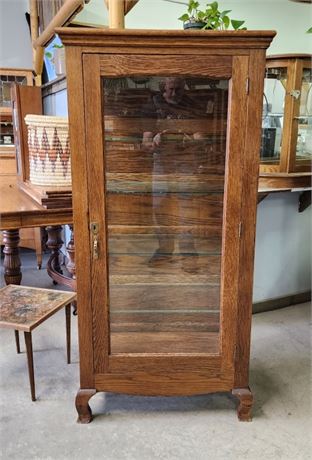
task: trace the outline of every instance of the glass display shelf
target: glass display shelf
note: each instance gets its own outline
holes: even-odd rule
[[[260,152],[260,189],[269,186],[273,188],[287,188],[287,177],[288,175],[290,188],[296,187],[309,187],[312,159],[312,89],[311,55],[304,55],[290,55],[268,56],[267,58],[263,105],[262,130],[262,142]]]
[[[131,78],[103,79],[103,90],[106,178],[106,215],[110,224],[107,229],[108,238],[110,324],[111,353],[164,353],[173,347],[177,353],[216,353],[219,348],[220,318],[220,291],[222,228],[227,117],[228,81],[174,77],[135,76]],[[127,341],[122,340],[127,335]]]

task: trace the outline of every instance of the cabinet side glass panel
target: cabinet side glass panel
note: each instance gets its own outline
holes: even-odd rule
[[[263,109],[262,124],[262,136],[260,154],[260,159],[261,163],[270,164],[279,164],[281,151],[282,134],[284,117],[284,103],[286,92],[287,68],[267,68],[264,85]]]
[[[303,68],[300,96],[300,104],[298,120],[298,131],[296,147],[296,165],[299,166],[303,164],[311,164],[312,156],[312,68]]]
[[[110,348],[112,353],[218,353],[220,333],[220,292],[222,229],[228,98],[228,81],[205,78],[157,77],[136,77],[127,78],[102,78],[104,117],[104,146],[109,285]]]

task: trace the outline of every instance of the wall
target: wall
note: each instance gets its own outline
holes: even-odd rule
[[[254,302],[308,291],[311,287],[311,207],[302,213],[298,213],[298,203],[299,193],[283,192],[271,195],[258,204],[254,283]]]
[[[261,301],[266,299],[284,296],[309,290],[311,277],[310,247],[311,241],[311,207],[301,214],[297,213],[299,193],[280,193],[268,197],[258,205],[254,290],[254,301]],[[259,1],[253,0],[228,0],[221,3],[222,9],[233,9],[233,18],[246,19],[247,28],[262,29],[274,29],[278,31],[278,35],[269,49],[269,53],[304,52],[312,52],[311,39],[305,32],[312,24],[312,5],[300,4],[284,0]],[[28,1],[16,1],[0,0],[1,16],[1,34],[0,65],[27,67],[31,64],[31,53],[28,30],[24,23],[24,13],[28,6]],[[140,0],[127,17],[126,25],[130,28],[181,28],[181,24],[177,19],[184,11],[184,6],[157,0]],[[64,91],[46,106],[46,113],[54,113],[63,116],[68,111]],[[102,9],[98,0],[91,0],[90,6],[95,2]],[[103,23],[106,21],[104,13]]]
[[[311,5],[284,0],[219,0],[220,8],[232,10],[231,17],[246,20],[247,29],[270,29],[277,30],[278,34],[268,51],[272,54],[281,53],[302,52],[307,53],[312,51],[312,44],[311,37],[304,32],[312,26],[312,10]],[[138,4],[130,11],[126,18],[126,28],[178,29],[182,28],[182,23],[177,18],[185,12],[186,6],[162,0],[139,0]],[[108,13],[103,0],[92,0],[76,18],[75,21],[108,26]],[[202,8],[210,0],[199,0]]]
[[[29,4],[28,0],[0,0],[0,67],[25,68],[32,68],[32,55],[30,34],[25,14],[28,10]]]
[[[301,4],[285,0],[219,0],[221,10],[232,9],[231,17],[235,19],[245,19],[247,28],[250,29],[272,29],[277,31],[278,35],[274,40],[269,50],[269,54],[300,52],[308,53],[312,51],[312,46],[311,35],[306,34],[305,31],[312,26],[312,6],[308,4]],[[139,2],[130,12],[126,18],[126,27],[131,28],[179,29],[182,28],[182,23],[177,18],[185,12],[187,6],[167,2],[163,0],[139,0]],[[198,0],[202,8],[211,0]],[[188,0],[183,0],[186,4]]]

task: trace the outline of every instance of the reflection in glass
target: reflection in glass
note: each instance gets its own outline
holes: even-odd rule
[[[264,87],[263,115],[262,120],[262,138],[260,154],[261,162],[264,163],[278,164],[280,156],[281,150],[282,131],[283,127],[284,103],[286,91],[287,68],[267,68],[266,73]]]
[[[219,353],[221,244],[228,94],[228,82],[200,78],[161,77],[137,77],[127,78],[103,78],[103,93],[105,149],[106,208],[108,227],[109,298],[111,353]]]
[[[300,96],[300,105],[298,121],[298,133],[296,147],[296,158],[297,164],[300,164],[302,161],[311,160],[312,156],[312,68],[303,68]]]

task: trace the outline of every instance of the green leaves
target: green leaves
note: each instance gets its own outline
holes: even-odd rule
[[[312,27],[310,27],[307,31],[307,33],[312,33]]]
[[[184,22],[188,21],[190,18],[189,14],[186,13],[184,14],[178,18],[180,20]]]
[[[189,0],[187,11],[189,11],[178,18],[178,19],[184,22],[202,22],[205,24],[204,29],[223,30],[227,30],[231,25],[234,30],[246,30],[246,27],[242,28],[240,27],[246,22],[241,20],[230,20],[229,14],[233,10],[228,10],[220,11],[218,2],[214,1],[211,3],[206,4],[206,10],[199,10],[199,2],[194,0]]]
[[[235,30],[241,29],[240,28],[245,22],[246,21],[236,20],[231,20],[231,24],[234,29]],[[246,28],[242,29],[240,30],[246,30]]]

